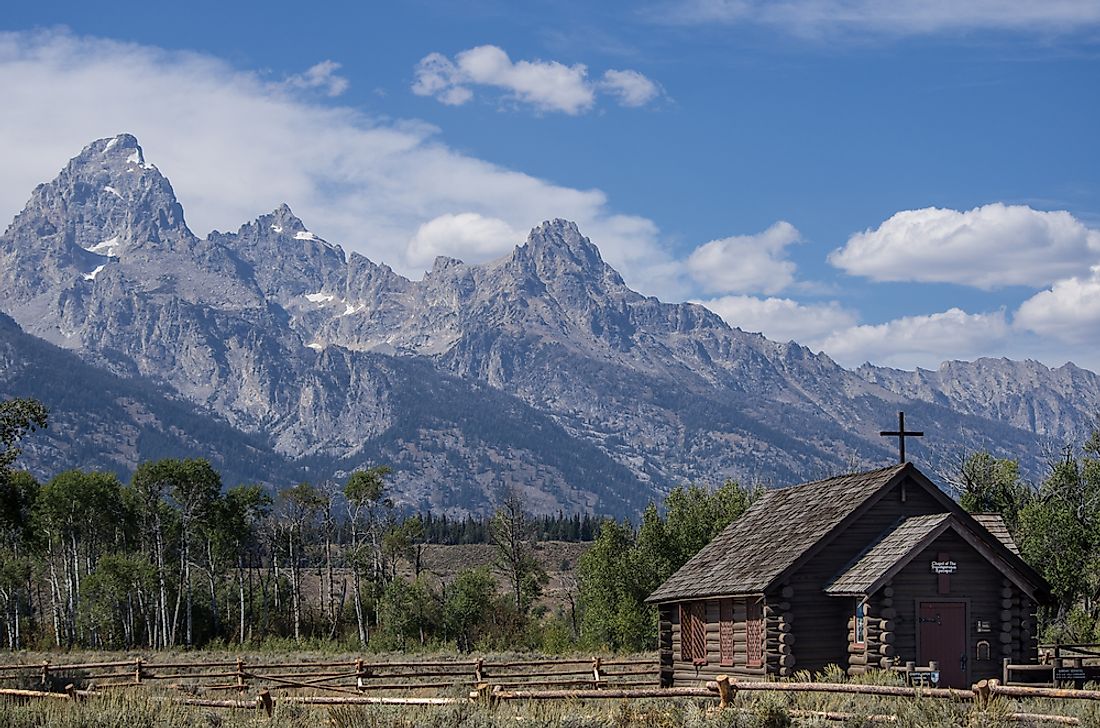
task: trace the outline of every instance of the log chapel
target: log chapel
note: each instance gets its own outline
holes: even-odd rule
[[[725,674],[743,679],[791,676],[798,670],[819,671],[829,664],[839,665],[851,675],[913,663],[939,663],[939,686],[968,687],[976,680],[1001,676],[1003,658],[1020,664],[1036,660],[1035,607],[1048,599],[1049,587],[1043,578],[1023,561],[999,515],[969,515],[910,462],[898,465],[769,491],[657,589],[646,601],[658,605],[662,685],[690,685]]]

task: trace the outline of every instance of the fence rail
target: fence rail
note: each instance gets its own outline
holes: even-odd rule
[[[657,688],[617,688],[596,690],[508,689],[485,682],[479,683],[477,689],[462,697],[386,696],[353,695],[349,696],[303,695],[274,697],[266,688],[252,699],[216,700],[190,696],[149,696],[150,699],[204,707],[261,710],[271,717],[277,704],[318,705],[445,705],[476,702],[491,706],[501,701],[518,700],[627,700],[653,698],[689,697],[719,699],[718,708],[736,711],[746,709],[735,704],[740,691],[780,691],[794,693],[823,693],[884,696],[918,699],[944,699],[956,702],[969,701],[981,712],[990,707],[990,702],[997,697],[1020,698],[1100,700],[1100,691],[1003,686],[996,680],[982,680],[969,690],[836,683],[737,681],[720,675],[716,681],[707,682],[704,687]],[[101,696],[103,692],[76,689],[71,683],[63,692],[0,688],[0,697],[80,700]],[[998,718],[1032,724],[1082,725],[1081,719],[1070,716],[1024,712],[997,712]],[[878,723],[896,722],[896,716],[886,714],[870,715],[831,711],[791,709],[790,715],[845,721],[855,718]]]
[[[657,687],[660,681],[657,657],[627,658],[605,658],[598,656],[586,659],[494,660],[482,658],[462,660],[372,661],[362,657],[344,660],[283,662],[267,660],[249,661],[245,656],[231,661],[188,661],[154,662],[141,657],[101,662],[55,663],[49,662],[0,665],[0,682],[14,683],[23,688],[33,685],[45,689],[71,684],[96,691],[159,684],[186,692],[235,691],[240,695],[260,689],[283,692],[303,690],[351,695],[399,691],[418,694],[468,689],[484,682],[512,689],[552,686],[592,689]]]

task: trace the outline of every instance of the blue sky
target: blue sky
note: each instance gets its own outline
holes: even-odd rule
[[[934,366],[943,359],[1006,356],[1100,368],[1100,204],[1100,3],[1095,0],[932,2],[853,0],[692,0],[597,4],[559,1],[518,4],[505,2],[365,4],[192,3],[22,4],[6,12],[0,46],[0,86],[12,103],[0,113],[0,147],[8,166],[0,187],[0,216],[14,216],[35,184],[49,178],[88,141],[127,130],[139,136],[148,157],[173,181],[195,232],[232,228],[286,201],[318,234],[416,277],[441,253],[476,262],[503,254],[545,217],[574,218],[635,289],[669,300],[703,300],[731,323],[782,340],[793,338],[852,367],[866,360],[905,368]]]

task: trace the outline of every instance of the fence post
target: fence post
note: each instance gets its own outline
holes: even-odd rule
[[[243,671],[244,667],[244,659],[238,656],[236,662],[236,678],[238,695],[243,694],[246,690],[247,687],[244,680],[244,675]]]
[[[135,684],[138,685],[142,684],[143,674],[143,658],[138,657],[135,658],[134,677]]]
[[[484,677],[483,672],[484,662],[483,658],[477,658],[475,665],[475,682],[478,683],[484,682]]]
[[[1006,657],[1002,659],[1002,683],[1007,685],[1010,681],[1009,682],[1010,670],[1010,664],[1011,658]]]
[[[736,695],[736,687],[732,685],[728,675],[721,675],[717,677],[717,684],[720,701],[719,708],[724,708],[729,707],[732,703],[733,699]]]
[[[44,660],[42,665],[41,672],[41,684],[44,686],[48,685],[49,679],[49,660]]]
[[[363,662],[362,658],[358,658],[355,663],[356,677],[356,686],[357,690],[361,691],[364,689],[363,678]]]
[[[263,709],[268,717],[271,718],[273,714],[274,706],[274,701],[268,689],[264,688],[259,694],[256,699],[257,707]]]
[[[989,680],[983,679],[971,686],[974,694],[975,703],[980,710],[985,710],[988,705],[990,695]]]
[[[600,670],[601,664],[601,658],[597,656],[593,658],[592,668],[594,684],[594,689],[599,689],[601,680],[601,674]]]

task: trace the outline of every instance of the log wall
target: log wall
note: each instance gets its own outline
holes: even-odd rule
[[[818,672],[831,663],[844,668],[850,667],[848,626],[853,614],[853,599],[849,597],[829,597],[824,592],[824,587],[854,558],[902,518],[943,512],[942,506],[920,486],[912,483],[900,483],[887,492],[860,517],[803,565],[789,580],[794,592],[790,602],[794,617],[793,632],[797,639],[798,668]]]
[[[1037,656],[1034,633],[1035,616],[1033,603],[995,567],[955,532],[948,530],[915,558],[893,578],[892,585],[896,615],[896,657],[899,662],[913,661],[920,665],[927,661],[919,654],[917,609],[918,601],[968,600],[967,620],[968,632],[967,640],[969,679],[973,681],[1001,676],[1002,658],[1010,658],[1015,664],[1034,662]],[[931,572],[930,562],[945,552],[957,565],[957,571],[951,577],[948,593],[938,594],[938,577]],[[978,620],[988,623],[989,632],[978,632]],[[989,642],[988,654],[978,649],[979,642]]]
[[[706,600],[706,662],[702,666],[682,659],[681,646],[681,632],[679,619],[680,603],[664,604],[659,608],[662,649],[662,683],[679,687],[700,686],[722,674],[748,679],[764,679],[765,667],[748,668],[746,647],[747,627],[745,598],[734,600],[733,640],[734,644],[733,665],[721,665],[720,628],[720,600]],[[666,653],[668,657],[668,667],[663,666]],[[667,642],[663,636],[667,625]]]

